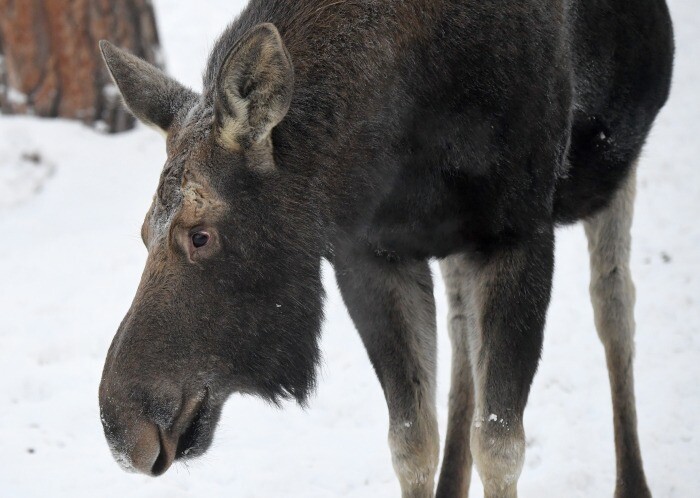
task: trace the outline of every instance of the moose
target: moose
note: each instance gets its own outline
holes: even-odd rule
[[[671,22],[665,0],[609,1],[522,0],[508,3],[478,0],[252,0],[215,44],[204,73],[202,93],[188,89],[137,57],[103,40],[99,45],[109,71],[131,113],[166,136],[167,160],[141,232],[148,254],[140,285],[108,351],[99,391],[102,422],[109,446],[121,466],[153,476],[163,474],[175,460],[194,457],[208,450],[225,401],[234,393],[254,394],[274,403],[289,399],[305,405],[315,385],[323,310],[322,259],[332,263],[340,291],[376,372],[388,404],[391,459],[404,497],[466,497],[474,463],[488,497],[515,497],[525,455],[523,414],[540,356],[553,275],[555,227],[582,221],[588,239],[592,278],[590,288],[597,331],[605,350],[612,394],[617,473],[615,497],[649,497],[638,440],[633,375],[634,291],[629,264],[636,164],[655,117],[669,96],[674,47]],[[447,435],[438,483],[435,487],[440,445],[436,417],[436,320],[430,260],[438,259],[449,300],[448,326],[453,352]]]

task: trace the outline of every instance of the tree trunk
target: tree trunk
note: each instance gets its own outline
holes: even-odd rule
[[[0,0],[0,112],[8,114],[31,114],[44,117],[60,117],[80,120],[111,132],[119,132],[133,127],[134,121],[120,103],[119,96],[102,61],[98,46],[99,39],[107,39],[157,66],[162,67],[159,43],[154,13],[150,0]]]

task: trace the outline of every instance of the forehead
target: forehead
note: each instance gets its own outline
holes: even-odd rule
[[[206,168],[211,152],[211,135],[214,123],[214,115],[213,106],[207,105],[205,101],[200,101],[190,108],[184,110],[176,119],[167,135],[167,159],[160,177],[159,183],[147,221],[156,232],[165,232],[177,216],[193,208],[201,214],[204,209],[214,204],[220,204],[217,196],[210,186],[209,173]]]
[[[166,205],[179,202],[181,189],[187,178],[187,174],[201,169],[206,162],[209,151],[209,146],[214,120],[213,108],[200,101],[188,110],[183,110],[180,116],[175,120],[168,133],[166,142],[167,154],[167,160],[161,175],[157,193],[157,199]]]

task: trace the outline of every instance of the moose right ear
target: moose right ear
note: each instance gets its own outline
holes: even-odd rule
[[[216,111],[220,127],[218,131],[221,143],[232,149],[263,141],[269,137],[271,131],[285,116],[290,106],[294,87],[294,71],[290,56],[276,27],[268,22],[256,26],[243,36],[229,52],[220,68],[217,80]]]
[[[190,101],[196,99],[196,94],[192,91],[166,75],[159,69],[137,57],[115,46],[106,40],[101,40],[99,44],[104,61],[128,108],[138,119],[148,125],[156,127],[167,134],[177,112],[185,106]]]

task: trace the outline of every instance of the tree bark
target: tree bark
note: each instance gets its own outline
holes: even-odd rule
[[[0,112],[8,114],[31,114],[44,117],[60,117],[80,120],[111,132],[119,132],[133,127],[135,121],[121,105],[119,96],[102,61],[98,46],[99,39],[107,39],[157,66],[162,68],[158,35],[153,8],[150,0],[0,0]]]

